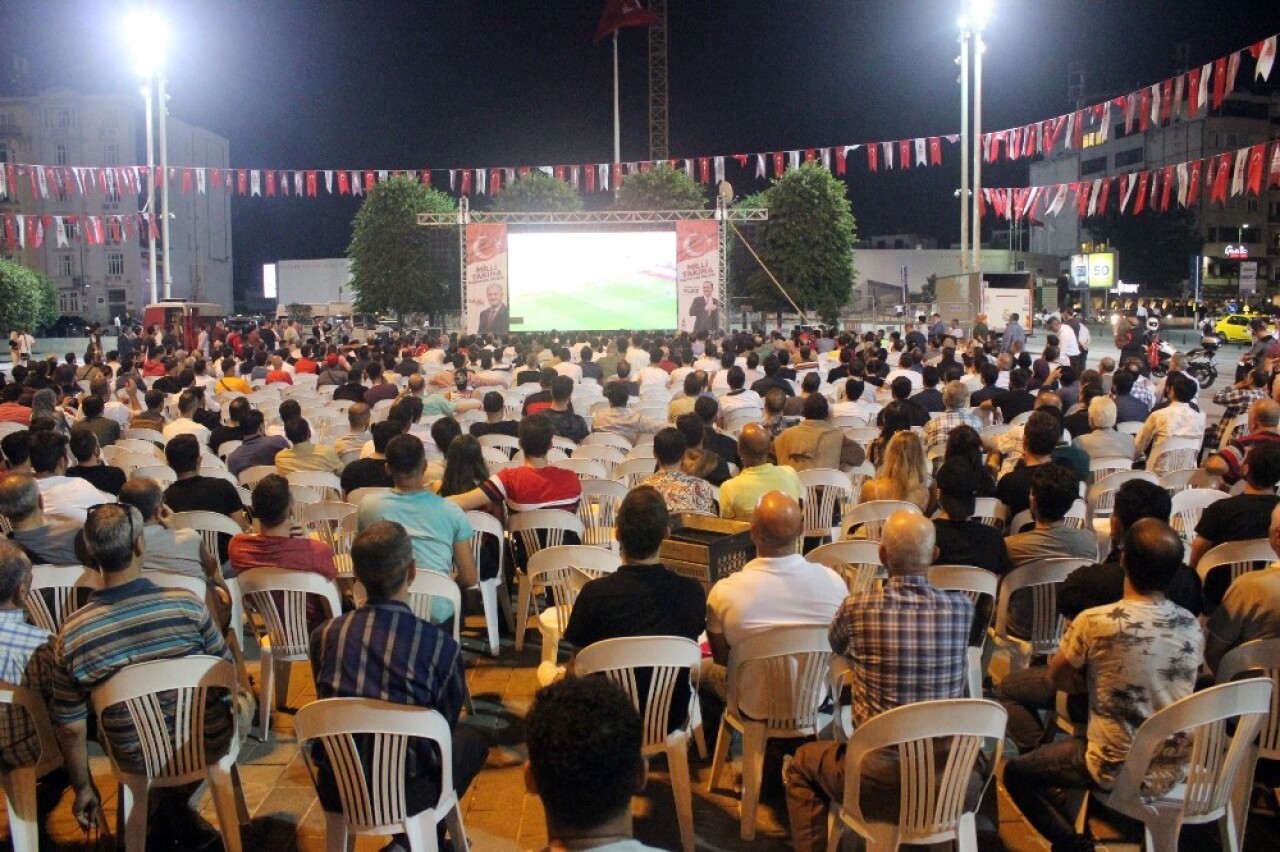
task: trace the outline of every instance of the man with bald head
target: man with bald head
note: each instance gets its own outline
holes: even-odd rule
[[[720,505],[721,517],[739,520],[751,520],[757,503],[766,492],[779,491],[798,503],[802,499],[803,489],[795,469],[770,463],[769,458],[772,443],[768,432],[760,424],[751,423],[743,427],[738,438],[737,449],[742,465],[741,473],[721,484]]]
[[[716,582],[708,595],[706,631],[715,663],[704,662],[701,682],[709,696],[723,702],[726,694],[726,666],[731,648],[748,638],[776,626],[802,624],[827,625],[847,592],[847,584],[833,569],[808,561],[796,551],[803,532],[803,516],[796,499],[779,491],[769,491],[760,497],[751,520],[751,538],[758,555],[738,572]],[[766,699],[755,683],[742,684],[739,703],[748,715],[764,716]]]
[[[1192,693],[1202,657],[1203,637],[1196,617],[1166,598],[1165,591],[1182,564],[1182,541],[1168,523],[1145,517],[1126,529],[1121,560],[1126,577],[1121,601],[1084,610],[1072,620],[1059,648],[1048,664],[1053,687],[1068,694],[1087,693],[1090,716],[1086,737],[1064,737],[1008,760],[1004,770],[1004,785],[1023,816],[1057,849],[1085,848],[1074,829],[1074,811],[1068,812],[1066,790],[1094,788],[1110,789],[1130,750],[1136,731],[1148,717]],[[1148,774],[1143,794],[1162,795],[1185,773],[1186,749],[1160,749]]]
[[[963,698],[965,692],[968,638],[974,619],[974,604],[961,592],[939,590],[927,582],[927,571],[937,555],[933,522],[918,514],[899,511],[886,520],[878,552],[890,578],[881,588],[847,597],[830,623],[829,638],[833,651],[846,657],[852,668],[852,718],[855,727],[888,710],[922,701]],[[845,743],[815,742],[801,746],[784,774],[794,850],[804,852],[827,849],[827,803],[844,799]],[[896,753],[878,752],[864,762],[862,809],[871,819],[895,821],[898,809],[899,769]],[[981,791],[981,783],[973,783],[970,792],[975,798]]]
[[[1280,441],[1280,404],[1269,397],[1253,401],[1249,406],[1245,432],[1230,440],[1227,446],[1208,458],[1202,467],[1209,473],[1221,477],[1225,485],[1233,485],[1241,479],[1243,461],[1250,447],[1256,444]]]

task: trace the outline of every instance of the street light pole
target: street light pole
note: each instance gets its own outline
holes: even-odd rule
[[[148,185],[147,206],[149,215],[148,220],[148,244],[149,294],[151,303],[158,303],[157,261],[156,254],[155,216],[156,204],[154,127],[153,126],[153,108],[151,79],[142,89],[145,103],[146,139],[148,175]]]
[[[981,222],[979,214],[979,204],[981,188],[982,133],[981,128],[982,106],[982,57],[984,50],[982,35],[982,21],[978,20],[973,35],[974,93],[973,104],[973,185],[972,208],[973,221],[972,236],[973,270],[980,273],[982,269],[981,252]]]
[[[164,72],[158,74],[158,83],[160,167],[162,176],[161,192],[162,208],[163,261],[164,269],[164,299],[172,299],[172,272],[170,248],[171,244],[171,234],[169,196],[169,180],[167,150],[167,99]]]
[[[970,35],[967,18],[962,18],[960,23],[961,29],[959,38],[960,54],[958,61],[960,72],[959,78],[961,97],[961,129],[960,133],[961,151],[960,228],[960,272],[967,272],[968,266],[970,216],[969,181],[969,146],[968,125],[969,103],[969,47]]]

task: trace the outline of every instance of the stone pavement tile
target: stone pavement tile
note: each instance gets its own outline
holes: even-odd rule
[[[519,811],[514,809],[509,811],[478,811],[464,816],[464,821],[469,841],[474,852],[514,852],[528,848],[517,846],[516,837],[519,827]]]
[[[468,796],[464,815],[468,818],[472,812],[493,811],[510,813],[519,808],[525,795],[524,770],[522,764],[514,764],[504,767],[486,767],[474,781]]]

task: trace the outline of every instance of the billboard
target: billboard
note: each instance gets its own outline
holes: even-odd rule
[[[1116,278],[1116,252],[1095,252],[1093,253],[1072,255],[1071,274],[1073,285],[1076,289],[1109,290],[1115,286]]]

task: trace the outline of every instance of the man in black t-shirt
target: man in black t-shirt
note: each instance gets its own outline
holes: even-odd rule
[[[1245,488],[1241,494],[1225,498],[1205,507],[1197,524],[1189,562],[1196,567],[1204,555],[1215,546],[1227,542],[1269,538],[1270,515],[1280,499],[1276,493],[1276,486],[1280,479],[1280,444],[1268,442],[1253,445],[1246,455],[1241,468]],[[1230,580],[1230,571],[1219,569],[1206,577],[1204,593],[1208,611],[1219,603]]]
[[[933,520],[938,554],[933,563],[939,565],[962,565],[980,567],[1001,576],[1013,569],[1000,531],[979,521],[973,520],[977,491],[978,473],[967,459],[956,458],[944,462],[936,477],[941,511]]]
[[[472,423],[469,428],[471,435],[478,438],[485,435],[498,434],[518,438],[519,422],[514,420],[504,420],[503,415],[505,407],[505,400],[501,393],[494,391],[485,392],[482,402],[486,420],[482,422]]]
[[[1009,375],[1009,387],[1008,391],[992,397],[990,405],[998,409],[1004,423],[1010,423],[1020,414],[1033,410],[1035,403],[1035,395],[1028,391],[1029,375],[1026,370],[1019,368],[1011,371]],[[984,408],[989,406],[984,402]]]
[[[126,480],[126,475],[121,468],[107,465],[102,462],[100,448],[95,433],[78,424],[70,433],[69,448],[78,463],[67,469],[66,475],[85,479],[101,491],[113,495],[118,495]]]
[[[371,487],[393,487],[394,483],[386,467],[385,452],[388,442],[403,431],[403,424],[396,419],[388,419],[372,425],[371,431],[374,453],[372,457],[359,459],[346,464],[341,476],[341,487],[345,497],[358,488]]]
[[[706,599],[700,583],[664,568],[659,557],[660,544],[669,536],[669,516],[663,496],[653,487],[642,486],[630,491],[618,509],[615,528],[623,563],[618,572],[587,582],[576,600],[563,638],[577,650],[607,639],[634,636],[677,636],[696,641],[706,626]],[[687,679],[681,679],[672,700],[669,722],[672,730],[682,723],[688,711],[690,693]],[[637,679],[640,690],[647,693],[649,672],[639,672]]]
[[[219,425],[211,430],[209,441],[209,449],[216,454],[222,443],[229,441],[239,441],[244,439],[244,432],[240,424],[241,417],[252,407],[245,397],[237,397],[228,405],[228,413],[229,425]]]
[[[174,512],[195,511],[209,511],[230,517],[244,529],[248,529],[248,521],[239,492],[235,486],[223,478],[199,475],[201,452],[199,442],[195,435],[177,435],[165,445],[166,461],[177,475],[177,480],[166,489],[163,502]],[[218,557],[220,564],[226,563],[229,535],[219,535]]]

